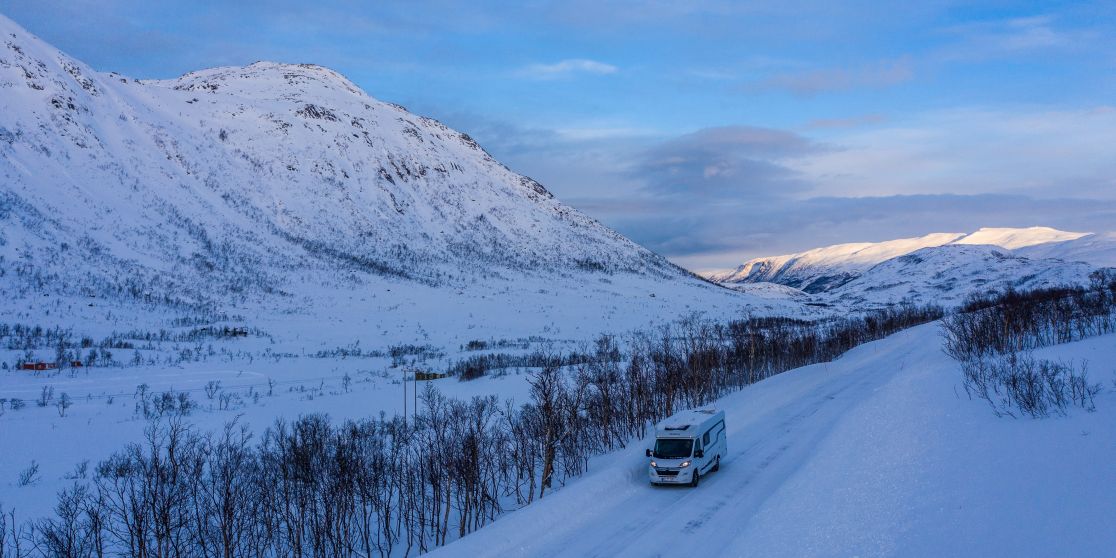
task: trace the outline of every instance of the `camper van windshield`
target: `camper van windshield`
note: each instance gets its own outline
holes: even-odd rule
[[[658,458],[671,459],[690,457],[694,440],[688,439],[657,439],[654,450],[654,456]]]

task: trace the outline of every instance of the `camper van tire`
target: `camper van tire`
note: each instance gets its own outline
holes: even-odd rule
[[[716,472],[719,471],[719,464],[720,456],[716,456],[714,464],[710,471]]]
[[[690,486],[695,488],[698,487],[700,478],[700,472],[696,470],[692,473],[692,478]]]

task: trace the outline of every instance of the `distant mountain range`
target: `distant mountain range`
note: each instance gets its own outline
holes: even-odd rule
[[[1022,289],[1084,282],[1096,268],[1116,266],[1116,234],[1067,232],[1045,227],[1025,228],[983,228],[973,233],[936,233],[920,237],[872,243],[841,244],[793,254],[752,259],[733,270],[708,274],[710,280],[731,287],[751,292],[747,285],[773,283],[797,289],[812,296],[816,304],[839,304],[852,308],[877,306],[904,301],[954,303],[973,291],[1010,285]]]

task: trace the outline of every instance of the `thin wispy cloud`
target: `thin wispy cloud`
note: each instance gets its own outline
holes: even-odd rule
[[[847,117],[831,118],[821,118],[810,120],[805,127],[808,130],[841,129],[859,128],[860,127],[883,123],[888,119],[880,114],[874,113]]]
[[[946,59],[975,60],[1031,54],[1046,51],[1054,51],[1088,47],[1096,35],[1092,30],[1072,28],[1060,25],[1056,18],[1048,15],[1038,15],[987,21],[971,22],[946,27],[941,31],[944,35],[954,37],[955,42],[944,48],[940,55]]]
[[[573,127],[556,129],[555,132],[561,137],[565,139],[574,141],[587,140],[597,140],[620,139],[652,136],[656,134],[655,130],[632,127],[590,126],[588,127]]]
[[[534,79],[557,79],[566,78],[577,75],[607,75],[617,73],[619,68],[610,64],[588,59],[566,59],[555,63],[547,64],[532,64],[520,69],[517,73],[519,76]]]
[[[1072,195],[1116,199],[1116,158],[1112,157],[1111,145],[1116,145],[1116,113],[1103,106],[1076,110],[1055,110],[1031,106],[992,108],[960,108],[925,112],[867,130],[851,130],[836,141],[843,147],[789,162],[795,169],[809,176],[816,193],[827,195],[885,195],[931,193],[997,193],[1039,196]]]
[[[1051,24],[1052,18],[1045,16],[1040,17],[1020,18],[1007,20],[1004,24],[1004,31],[994,37],[999,47],[1005,50],[1023,50],[1061,46],[1072,40],[1068,34],[1054,30]]]
[[[744,86],[745,91],[767,91],[772,90],[787,91],[797,95],[810,96],[828,92],[865,88],[883,88],[900,84],[909,81],[914,78],[913,64],[909,56],[895,60],[890,60],[854,68],[827,68],[778,73]]]
[[[630,172],[645,184],[645,189],[655,194],[689,198],[729,200],[736,202],[778,198],[805,188],[798,175],[787,167],[784,161],[820,151],[824,148],[804,137],[787,131],[745,126],[731,126],[705,129],[664,142],[647,151]]]

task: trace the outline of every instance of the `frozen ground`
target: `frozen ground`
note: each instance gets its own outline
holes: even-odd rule
[[[983,402],[964,397],[958,367],[941,352],[937,324],[928,324],[852,350],[836,362],[803,368],[774,377],[721,400],[728,415],[729,452],[720,472],[707,475],[698,489],[648,487],[642,443],[593,461],[591,472],[536,504],[507,515],[492,525],[434,552],[444,556],[1107,556],[1116,546],[1111,520],[1116,514],[1116,398],[1112,383],[1116,366],[1116,335],[1043,350],[1039,356],[1089,362],[1094,379],[1106,383],[1095,413],[1073,410],[1068,417],[1042,420],[997,419]]]
[[[786,372],[721,400],[728,414],[729,452],[720,472],[706,476],[698,490],[648,487],[641,444],[593,460],[590,473],[531,506],[505,515],[492,525],[443,549],[444,556],[635,556],[676,554],[801,556],[806,555],[1103,555],[1116,541],[1104,522],[1116,513],[1116,395],[1116,335],[1040,350],[1039,356],[1087,363],[1093,379],[1105,383],[1095,414],[1074,409],[1068,417],[1037,420],[995,419],[985,403],[964,398],[958,367],[941,352],[937,325],[931,323],[855,349],[834,362]],[[135,386],[146,382],[152,391],[187,391],[200,406],[190,417],[199,429],[214,429],[236,418],[259,432],[279,418],[320,411],[336,419],[402,412],[404,367],[392,367],[391,358],[287,356],[114,369],[52,375],[3,372],[4,397],[20,397],[28,406],[0,415],[0,501],[26,519],[49,514],[57,490],[71,483],[66,478],[84,458],[94,463],[140,437],[146,422],[136,412]],[[452,397],[492,394],[526,401],[526,377],[514,372],[469,382],[437,379],[433,384]],[[75,399],[64,418],[53,405],[39,409],[34,402],[45,384]],[[33,460],[41,466],[39,482],[18,487],[17,477]],[[210,381],[222,382],[211,399],[204,388]],[[471,353],[456,351],[445,358],[457,358]],[[262,344],[258,339],[228,343]],[[232,396],[224,409],[221,394]]]
[[[335,420],[375,417],[381,412],[392,415],[414,410],[414,381],[406,382],[406,403],[404,399],[403,368],[391,368],[389,360],[376,358],[308,359],[232,363],[226,367],[204,363],[170,367],[133,369],[106,380],[95,377],[102,371],[70,377],[63,375],[47,378],[1,376],[6,386],[4,397],[21,397],[27,406],[19,411],[7,410],[0,418],[0,504],[16,509],[21,518],[41,517],[51,513],[55,493],[72,482],[66,478],[81,461],[88,459],[91,467],[126,444],[140,441],[147,422],[137,411],[136,386],[146,382],[154,393],[170,389],[188,393],[199,406],[188,418],[198,429],[217,430],[227,422],[237,419],[257,433],[272,425],[277,418],[292,419],[308,413],[325,413]],[[429,382],[451,397],[468,399],[475,395],[497,394],[503,399],[527,400],[526,376],[513,371],[502,377],[487,377],[464,383],[450,377]],[[75,402],[62,418],[54,404],[40,409],[34,402],[44,384],[55,388],[55,400],[66,391]],[[40,480],[29,486],[18,486],[17,478],[34,461],[40,465]],[[213,380],[221,382],[211,399],[206,393],[205,385]],[[346,374],[352,379],[347,390],[343,379]],[[232,396],[226,406],[222,402],[222,394]]]
[[[505,286],[482,285],[446,296],[445,290],[402,281],[382,280],[377,289],[362,293],[318,291],[316,311],[281,314],[266,309],[230,308],[245,320],[215,326],[249,324],[270,335],[156,343],[124,338],[140,348],[111,350],[120,366],[29,372],[10,369],[27,351],[0,348],[0,361],[10,368],[0,370],[0,399],[20,399],[27,406],[15,411],[8,402],[0,413],[0,504],[15,506],[25,518],[49,513],[55,492],[71,482],[65,478],[84,459],[93,464],[141,436],[146,421],[136,411],[138,386],[147,384],[149,393],[185,392],[201,406],[190,418],[201,428],[215,429],[238,416],[259,433],[278,418],[322,411],[337,420],[403,411],[403,379],[411,364],[424,371],[444,372],[452,362],[477,354],[518,354],[539,350],[581,350],[599,333],[622,334],[699,312],[718,321],[754,314],[789,314],[798,304],[775,293],[752,297],[703,283],[691,289],[628,275],[617,275],[607,282],[574,284],[540,280]],[[64,316],[59,322],[99,341],[115,332],[158,333],[164,326],[170,333],[188,333],[194,326],[172,327],[169,316],[155,329],[124,309],[103,306],[100,300],[55,298],[50,318]],[[492,394],[525,402],[526,382],[512,370],[508,376],[462,383],[452,377],[434,382],[448,396],[463,397]],[[436,355],[405,355],[398,364],[388,357],[333,357],[338,349],[387,352],[399,343],[423,346]],[[30,486],[17,486],[17,478],[33,461],[39,465],[41,480]],[[74,400],[65,417],[60,417],[55,403],[64,392]],[[31,349],[32,360],[55,361],[53,349]],[[481,351],[461,351],[470,341],[487,341],[497,346]],[[44,408],[35,405],[44,388],[54,389],[54,400]],[[32,317],[29,312],[6,314],[17,322]],[[219,382],[211,398],[205,388],[213,382]],[[348,391],[343,387],[346,374],[352,380]],[[145,363],[132,365],[137,352]],[[331,356],[314,357],[321,350]]]

